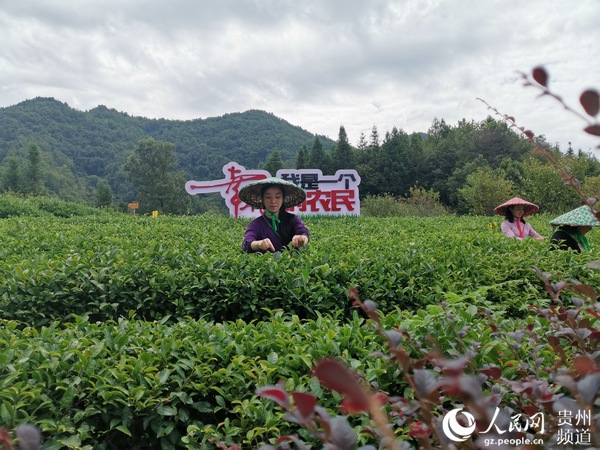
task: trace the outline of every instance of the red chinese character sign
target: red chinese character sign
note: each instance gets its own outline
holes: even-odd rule
[[[361,180],[357,172],[350,169],[338,170],[334,176],[323,175],[320,169],[279,169],[276,176],[300,186],[306,191],[307,197],[304,202],[290,211],[298,214],[341,215],[360,215],[360,206],[358,186]]]
[[[320,169],[280,169],[275,176],[301,186],[307,193],[306,201],[294,208],[290,209],[290,212],[303,215],[360,215],[360,206],[358,186],[361,180],[356,170],[338,170],[335,175],[323,175]],[[247,170],[235,162],[231,162],[223,166],[224,179],[209,181],[188,181],[185,186],[187,192],[191,195],[219,192],[224,199],[231,215],[235,217],[255,217],[261,214],[261,210],[255,210],[240,200],[238,193],[244,185],[270,177],[269,172],[262,170]]]

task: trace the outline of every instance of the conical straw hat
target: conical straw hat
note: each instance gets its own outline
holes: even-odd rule
[[[501,215],[506,215],[507,209],[511,206],[517,205],[521,205],[525,206],[525,211],[523,217],[531,215],[536,213],[540,208],[535,204],[518,197],[514,197],[499,206],[497,206],[494,210],[495,213]]]
[[[550,225],[556,226],[557,225],[584,226],[590,226],[595,227],[600,226],[600,221],[596,217],[592,209],[588,205],[584,205],[555,218],[550,221]]]
[[[298,186],[292,183],[282,179],[274,177],[270,177],[256,182],[250,183],[242,187],[239,192],[239,197],[242,201],[256,209],[263,209],[264,207],[263,201],[261,193],[265,186],[274,185],[281,187],[284,193],[284,199],[282,208],[286,209],[291,208],[300,204],[306,199],[306,192]]]

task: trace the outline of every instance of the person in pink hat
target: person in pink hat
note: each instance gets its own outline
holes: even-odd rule
[[[501,225],[501,230],[505,236],[521,240],[530,237],[540,240],[545,238],[535,231],[531,225],[524,220],[524,217],[534,214],[539,210],[539,206],[518,197],[515,197],[496,207],[493,211],[497,214],[502,215],[506,218]]]

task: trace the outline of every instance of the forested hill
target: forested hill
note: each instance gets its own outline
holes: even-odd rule
[[[135,117],[104,106],[99,106],[89,111],[80,111],[52,98],[37,98],[0,109],[0,164],[9,155],[23,156],[28,145],[35,142],[41,150],[46,167],[54,171],[57,182],[81,184],[82,178],[89,187],[89,179],[98,177],[107,179],[117,192],[126,179],[122,169],[129,154],[133,151],[140,140],[150,137],[175,144],[180,167],[191,177],[199,180],[222,176],[221,168],[226,162],[235,161],[249,168],[258,168],[274,149],[278,149],[285,161],[294,161],[297,151],[304,145],[311,149],[315,138],[314,134],[264,111],[254,110],[211,118],[184,121]],[[324,148],[329,148],[335,143],[326,137],[318,136]]]

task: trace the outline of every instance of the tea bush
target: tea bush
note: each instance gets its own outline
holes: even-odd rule
[[[238,443],[249,449],[294,430],[293,425],[285,425],[281,413],[252,393],[257,387],[276,384],[283,379],[282,389],[309,392],[320,398],[322,406],[334,412],[341,396],[327,396],[310,371],[323,358],[336,357],[345,360],[366,383],[388,393],[409,392],[400,370],[391,370],[385,360],[371,355],[384,353],[386,343],[370,329],[356,311],[345,322],[334,316],[320,316],[303,321],[280,310],[267,312],[270,320],[251,323],[241,321],[218,323],[182,318],[175,323],[122,319],[94,323],[84,316],[67,323],[56,322],[37,328],[15,321],[0,321],[0,343],[6,350],[0,356],[0,421],[9,428],[25,422],[39,426],[47,440],[44,449],[80,448],[89,449],[131,448],[213,448],[211,442]],[[502,305],[448,294],[445,308],[433,305],[417,312],[396,311],[383,318],[383,325],[392,329],[400,325],[407,339],[409,355],[416,360],[423,358],[422,349],[416,343],[435,337],[444,352],[456,356],[470,348],[480,348],[470,363],[475,368],[498,365],[508,379],[519,379],[515,363],[535,363],[544,366],[552,365],[556,356],[549,352],[534,355],[528,345],[518,346],[495,336],[523,329],[530,324],[541,333],[544,327],[538,319],[511,319]],[[371,442],[368,417],[352,418],[352,426],[362,443]],[[448,326],[448,314],[453,316],[452,326]],[[459,335],[462,347],[455,347]]]
[[[0,218],[16,217],[21,216],[34,216],[32,217],[43,215],[43,213],[33,204],[16,195],[8,194],[0,194]]]
[[[69,314],[88,315],[92,321],[116,320],[121,317],[157,320],[187,316],[217,321],[238,320],[259,320],[267,317],[263,309],[283,309],[302,318],[315,318],[318,312],[342,311],[342,318],[350,315],[346,289],[355,286],[363,296],[377,302],[384,313],[398,308],[416,310],[437,302],[448,292],[498,302],[508,306],[511,315],[523,314],[525,306],[545,296],[543,287],[529,269],[533,264],[589,283],[598,279],[598,274],[585,268],[585,262],[596,259],[598,246],[590,253],[575,256],[567,252],[548,252],[548,242],[510,240],[503,237],[498,226],[500,218],[443,216],[439,217],[305,219],[313,235],[307,251],[263,255],[241,253],[241,242],[247,221],[212,215],[195,217],[165,217],[99,216],[65,218],[47,217],[43,222],[24,218],[9,218],[0,222],[3,245],[0,249],[0,278],[6,281],[0,285],[0,317],[42,326],[56,320],[68,320]],[[543,232],[547,216],[530,218],[535,228]],[[589,239],[594,242],[594,230]]]
[[[108,209],[99,209],[83,204],[64,201],[56,198],[44,197],[25,197],[21,195],[12,193],[0,193],[0,218],[19,217],[41,217],[50,216],[63,217],[86,216],[100,216],[102,215],[115,216],[116,212]]]
[[[296,317],[286,317],[280,312],[271,312],[271,321],[252,324],[237,322],[220,324],[182,319],[175,324],[121,319],[102,323],[90,323],[85,316],[65,325],[56,322],[38,329],[12,321],[0,321],[0,342],[6,349],[0,356],[0,422],[10,428],[22,422],[36,423],[48,440],[45,449],[74,448],[196,448],[207,443],[210,437],[257,444],[270,432],[287,429],[271,425],[278,420],[273,411],[248,394],[259,385],[289,378],[287,387],[297,389],[320,389],[307,373],[317,360],[325,356],[335,355],[352,360],[370,376],[381,378],[382,385],[394,384],[393,374],[385,375],[376,360],[364,366],[358,362],[373,350],[380,349],[372,334],[362,327],[362,318],[343,324],[332,318],[319,318],[314,321],[301,321]]]
[[[445,206],[440,202],[439,193],[418,186],[414,186],[409,189],[409,194],[405,197],[397,197],[390,194],[385,194],[376,196],[368,195],[361,203],[361,214],[370,217],[397,217],[414,216],[421,217],[446,215],[450,213]]]

